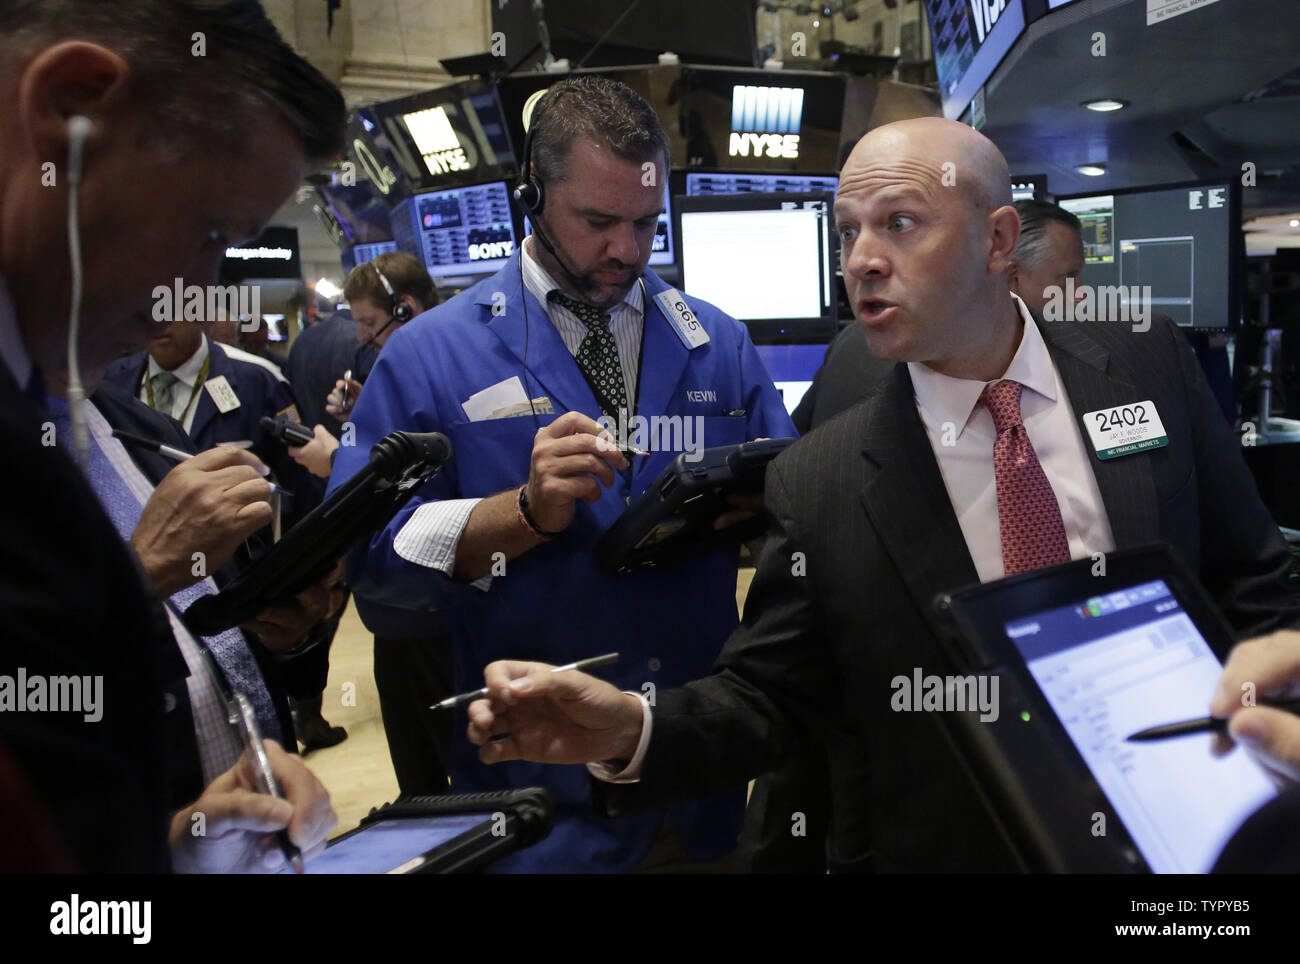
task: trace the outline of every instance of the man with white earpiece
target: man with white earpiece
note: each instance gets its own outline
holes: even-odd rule
[[[265,746],[279,799],[268,797],[246,757],[208,783],[197,800],[177,810],[169,795],[177,747],[194,746],[196,725],[175,697],[175,684],[190,675],[170,630],[168,606],[147,587],[138,557],[113,524],[131,492],[92,409],[85,404],[110,360],[145,344],[152,332],[153,291],[182,277],[186,284],[212,285],[227,245],[256,234],[298,185],[304,161],[332,159],[341,149],[345,105],[335,88],[282,41],[258,4],[217,0],[0,0],[0,96],[8,107],[0,117],[0,449],[7,455],[0,490],[0,622],[6,629],[0,676],[31,680],[76,677],[84,684],[72,705],[0,713],[0,755],[13,762],[45,825],[43,835],[24,826],[0,826],[0,853],[21,836],[45,841],[21,870],[73,866],[86,872],[243,871],[282,865],[295,850],[311,857],[336,823],[327,794],[306,766],[269,740]],[[258,527],[269,518],[265,483],[249,458],[234,458],[219,470],[234,512]],[[204,59],[174,40],[200,32],[208,39]],[[73,445],[60,438],[59,389]],[[192,817],[205,815],[206,834],[191,834]],[[258,150],[245,149],[248,130],[258,131]]]

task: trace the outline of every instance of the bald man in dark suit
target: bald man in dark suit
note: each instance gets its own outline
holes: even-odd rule
[[[1020,232],[1005,161],[991,142],[963,124],[921,117],[876,128],[860,141],[843,169],[835,205],[846,285],[872,355],[897,362],[878,391],[788,448],[768,469],[764,501],[773,521],[740,627],[728,641],[710,677],[658,695],[654,706],[582,673],[551,673],[542,664],[502,661],[484,670],[493,697],[471,704],[469,735],[486,763],[521,757],[555,763],[589,762],[599,803],[612,815],[729,787],[783,762],[809,735],[828,739],[833,802],[830,849],[846,857],[870,853],[883,871],[1006,871],[1021,865],[976,791],[936,714],[895,712],[891,680],[900,673],[951,671],[931,602],[942,591],[1120,548],[1165,541],[1200,580],[1240,636],[1273,631],[1300,617],[1288,579],[1291,558],[1181,332],[1167,324],[1045,323],[1009,292],[1007,274]],[[1083,415],[1145,400],[1160,414],[1168,445],[1101,460],[1086,433]]]

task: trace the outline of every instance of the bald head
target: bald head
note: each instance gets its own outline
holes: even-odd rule
[[[882,358],[921,363],[956,378],[998,377],[1019,340],[1020,322],[1008,290],[1007,274],[1019,233],[1019,218],[1011,205],[1009,172],[1004,158],[991,141],[966,125],[931,116],[895,122],[869,131],[853,149],[841,171],[834,207],[846,288],[873,353]]]
[[[928,173],[938,187],[955,190],[972,204],[978,213],[987,213],[1011,202],[1009,167],[998,148],[986,137],[967,125],[940,117],[921,117],[894,122],[871,130],[858,142],[847,159],[841,172],[840,191],[851,190],[874,172],[897,163]]]

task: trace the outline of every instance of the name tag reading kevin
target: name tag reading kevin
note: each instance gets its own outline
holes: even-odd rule
[[[1083,419],[1099,459],[1106,460],[1168,445],[1168,438],[1153,401],[1147,400],[1086,413]]]

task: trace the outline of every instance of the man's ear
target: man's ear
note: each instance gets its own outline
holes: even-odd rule
[[[418,300],[413,295],[407,294],[399,295],[399,300],[409,306],[412,312],[411,319],[421,314],[425,310]]]
[[[68,156],[68,120],[75,115],[88,116],[94,124],[89,142],[93,144],[125,96],[130,69],[123,57],[101,46],[83,41],[64,41],[41,51],[22,70],[18,85],[16,108],[22,134],[36,157],[62,164]]]
[[[1009,262],[1006,274],[1009,289],[1014,293],[1019,294],[1020,288],[1020,280],[1019,276],[1020,270],[1020,264],[1013,260]]]
[[[1005,273],[1009,266],[1020,236],[1020,220],[1015,208],[1010,205],[1005,205],[990,213],[988,222],[991,234],[991,244],[988,268],[989,273],[995,275]]]

